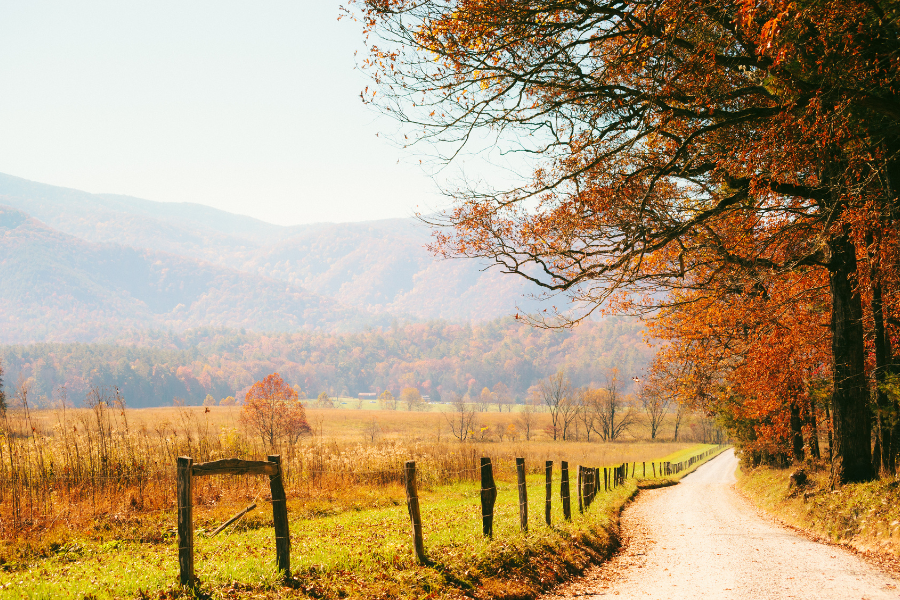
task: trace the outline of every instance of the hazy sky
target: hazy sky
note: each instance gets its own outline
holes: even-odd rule
[[[42,182],[90,191],[127,194],[153,200],[196,202],[282,224],[359,220],[411,215],[417,207],[428,210],[443,203],[430,178],[417,166],[417,158],[376,137],[376,133],[393,127],[362,105],[358,94],[367,82],[354,68],[354,51],[363,45],[357,25],[337,20],[339,0],[305,0],[254,2],[207,1],[99,2],[27,2],[0,3],[0,172]]]

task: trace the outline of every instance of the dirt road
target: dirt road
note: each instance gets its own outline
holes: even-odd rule
[[[603,598],[615,596],[638,599],[691,600],[716,599],[808,599],[813,600],[900,599],[900,582],[877,570],[851,553],[835,547],[816,543],[764,519],[732,489],[737,462],[732,451],[727,451],[687,477],[678,486],[641,492],[639,498],[623,512],[622,523],[625,547],[614,559],[590,572],[585,578],[546,598]]]

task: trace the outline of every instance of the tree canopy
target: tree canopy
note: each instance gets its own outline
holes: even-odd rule
[[[675,291],[671,304],[694,300],[678,293],[718,291],[717,302],[764,294],[787,273],[828,283],[820,292],[831,313],[829,358],[832,379],[833,479],[836,483],[874,478],[870,398],[859,262],[870,238],[890,238],[900,206],[896,191],[900,145],[898,82],[898,7],[879,0],[790,2],[780,1],[649,0],[645,1],[369,0],[356,4],[372,44],[365,64],[375,83],[363,96],[406,124],[404,135],[430,143],[449,160],[490,134],[501,151],[533,157],[535,167],[507,186],[458,187],[453,208],[431,222],[448,227],[437,232],[433,250],[448,256],[482,257],[571,302],[554,313],[528,317],[538,325],[568,325],[604,303],[619,309],[656,309],[664,292]],[[897,267],[879,255],[880,273]]]

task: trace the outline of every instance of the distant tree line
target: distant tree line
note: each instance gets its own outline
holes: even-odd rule
[[[572,330],[539,330],[507,318],[476,325],[434,321],[350,334],[307,332],[266,334],[229,329],[204,328],[179,334],[163,332],[136,333],[120,344],[38,344],[1,347],[0,355],[8,385],[26,384],[37,402],[51,405],[63,392],[74,405],[94,386],[115,387],[130,407],[169,406],[175,398],[197,405],[231,397],[240,401],[255,382],[276,371],[303,397],[322,402],[341,396],[355,396],[360,392],[391,393],[387,408],[420,408],[423,394],[433,401],[448,400],[455,394],[481,406],[502,408],[517,400],[521,402],[539,381],[563,368],[574,385],[581,386],[602,381],[605,370],[615,367],[628,376],[644,371],[654,352],[643,340],[641,325],[634,320],[618,319],[586,323]]]

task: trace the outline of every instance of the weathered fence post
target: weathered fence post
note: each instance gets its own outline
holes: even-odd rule
[[[656,478],[656,471],[655,462],[652,462],[651,464],[653,472],[653,478]]]
[[[582,514],[584,510],[583,503],[584,469],[582,465],[578,465],[577,474],[577,485],[578,507],[579,513]]]
[[[585,477],[585,511],[589,508],[592,502],[594,496],[593,473],[593,468],[585,467],[584,475]]]
[[[407,461],[405,464],[405,485],[408,507],[413,529],[413,543],[416,556],[419,563],[424,564],[426,560],[422,530],[420,511],[415,479],[416,467],[415,461]]]
[[[546,490],[545,513],[545,520],[547,525],[551,526],[551,514],[552,492],[552,475],[553,461],[549,460],[545,462],[545,484]]]
[[[564,519],[571,522],[570,490],[569,481],[568,465],[567,461],[561,461],[561,481],[560,490]]]
[[[595,486],[594,495],[596,496],[599,492],[600,471],[600,467],[594,469],[594,478]]]
[[[646,479],[646,462],[642,462],[643,472],[642,478]]]
[[[483,535],[492,537],[493,529],[493,525],[494,507],[497,495],[496,487],[493,476],[491,459],[487,457],[482,457],[480,465],[481,469],[481,498],[483,529]]]
[[[182,456],[177,458],[177,482],[176,486],[178,511],[177,519],[179,568],[180,574],[180,583],[184,586],[193,586],[194,578],[193,535],[192,510],[192,469],[193,461],[191,457]]]
[[[604,479],[604,491],[608,491],[609,489],[609,481],[608,468],[604,467],[603,469]]]
[[[528,528],[527,499],[526,477],[525,468],[525,458],[516,458],[516,462],[518,482],[519,508],[520,520],[520,526],[523,532],[527,532]]]
[[[290,539],[288,519],[287,515],[286,496],[283,483],[283,473],[280,455],[269,455],[266,460],[277,465],[277,474],[269,476],[273,513],[273,521],[275,532],[275,537],[277,568],[281,571],[286,579],[290,577]]]

